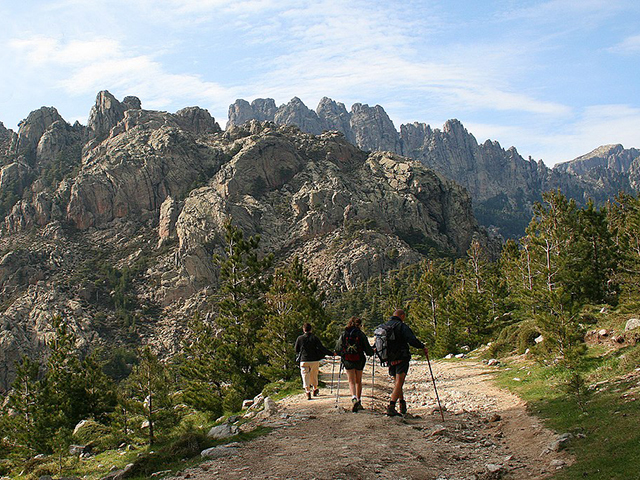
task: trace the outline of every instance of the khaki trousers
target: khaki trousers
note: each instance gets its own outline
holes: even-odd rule
[[[301,361],[300,364],[301,375],[305,392],[312,392],[313,390],[318,388],[319,361]]]

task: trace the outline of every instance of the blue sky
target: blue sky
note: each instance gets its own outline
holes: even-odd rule
[[[438,129],[449,118],[458,118],[479,141],[498,140],[504,148],[514,145],[522,155],[544,160],[547,165],[574,158],[603,144],[621,143],[627,148],[640,146],[640,4],[637,0],[461,1],[237,0],[0,0],[0,122],[15,130],[19,121],[41,106],[55,106],[66,120],[85,122],[98,91],[106,89],[121,99],[128,94],[140,97],[144,108],[172,111],[191,105],[206,107],[224,128],[229,104],[237,99],[274,98],[279,106],[297,95],[312,109],[324,95],[350,106],[357,102],[383,106],[399,130],[399,124],[420,121]]]

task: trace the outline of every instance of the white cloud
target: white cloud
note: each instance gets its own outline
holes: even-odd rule
[[[12,41],[11,45],[23,54],[32,67],[56,70],[58,79],[58,86],[71,96],[93,93],[106,89],[116,93],[139,95],[148,107],[161,108],[176,102],[188,101],[207,106],[213,105],[218,109],[224,111],[228,105],[228,98],[232,97],[233,91],[214,82],[204,81],[198,75],[173,74],[166,71],[162,65],[151,56],[126,54],[123,46],[114,40],[105,39],[82,41],[76,40],[66,43],[53,38],[38,37],[30,39]]]
[[[80,41],[74,40],[66,43],[54,38],[41,36],[28,39],[15,39],[9,42],[10,46],[26,55],[26,59],[34,66],[50,64],[67,65],[78,65],[110,58],[117,58],[123,55],[121,46],[117,41],[110,39],[97,39],[86,41]]]
[[[468,45],[463,55],[451,58],[437,50],[421,46],[423,32],[418,30],[410,36],[411,28],[403,28],[401,19],[395,19],[391,13],[384,11],[371,13],[331,2],[322,13],[315,7],[288,11],[283,16],[296,19],[297,29],[288,30],[284,39],[291,52],[272,59],[265,59],[262,69],[269,72],[258,79],[259,85],[247,86],[246,91],[265,90],[276,96],[294,96],[318,98],[326,94],[341,98],[367,93],[372,97],[380,97],[382,92],[401,90],[436,98],[438,103],[469,111],[480,109],[520,111],[546,115],[567,115],[570,109],[555,102],[543,101],[524,93],[515,92],[506,69],[500,68],[509,63],[508,54],[498,61],[499,54],[494,53],[489,62],[487,51],[500,51],[500,46],[476,48]],[[306,25],[303,19],[314,19],[313,25]],[[512,52],[515,47],[509,46],[508,51]]]
[[[636,54],[640,53],[640,33],[626,38],[618,44],[610,48],[609,51],[613,53],[624,54]]]

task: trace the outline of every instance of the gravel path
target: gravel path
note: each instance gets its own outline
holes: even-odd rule
[[[371,397],[371,365],[365,368],[364,411],[351,414],[346,377],[343,373],[340,388],[342,397],[336,403],[337,371],[332,385],[330,360],[322,366],[322,376],[328,386],[309,402],[304,395],[296,395],[278,403],[276,413],[268,417],[254,420],[244,428],[252,428],[259,424],[275,427],[272,432],[251,442],[228,449],[225,455],[208,461],[173,478],[201,480],[210,479],[410,479],[441,480],[536,479],[546,478],[572,460],[563,452],[548,451],[557,435],[543,427],[537,419],[527,414],[525,404],[517,397],[497,387],[491,380],[495,368],[474,361],[432,362],[441,401],[446,409],[444,423],[438,410],[427,362],[412,362],[405,389],[409,412],[405,418],[384,416],[384,412],[392,384],[384,369],[376,365],[374,398]]]

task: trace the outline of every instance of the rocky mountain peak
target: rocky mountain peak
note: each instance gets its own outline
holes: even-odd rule
[[[620,144],[613,144],[600,146],[592,151],[573,160],[556,165],[554,169],[558,171],[570,173],[577,175],[583,175],[592,169],[605,168],[618,173],[627,173],[632,169],[632,165],[640,163],[640,150],[634,148],[626,149]]]
[[[128,96],[121,102],[116,99],[111,93],[105,90],[98,93],[95,105],[90,109],[87,128],[88,126],[89,139],[95,139],[99,142],[108,135],[110,130],[120,122],[124,117],[124,112],[128,110],[141,110],[141,101],[136,96]]]
[[[324,130],[322,122],[315,111],[309,109],[298,97],[294,97],[289,103],[280,107],[276,112],[273,119],[278,125],[294,125],[300,128],[302,131],[317,135]]]
[[[217,133],[221,132],[221,128],[207,110],[199,107],[187,107],[176,112],[175,116],[180,120],[181,126],[185,129],[197,134]]]
[[[6,128],[2,122],[0,122],[0,156],[4,155],[8,155],[12,145],[15,141],[16,134],[11,130]]]
[[[14,153],[23,153],[30,154],[34,153],[42,135],[54,122],[60,121],[66,123],[54,107],[43,107],[30,113],[26,119],[20,122],[16,141],[12,149]]]

